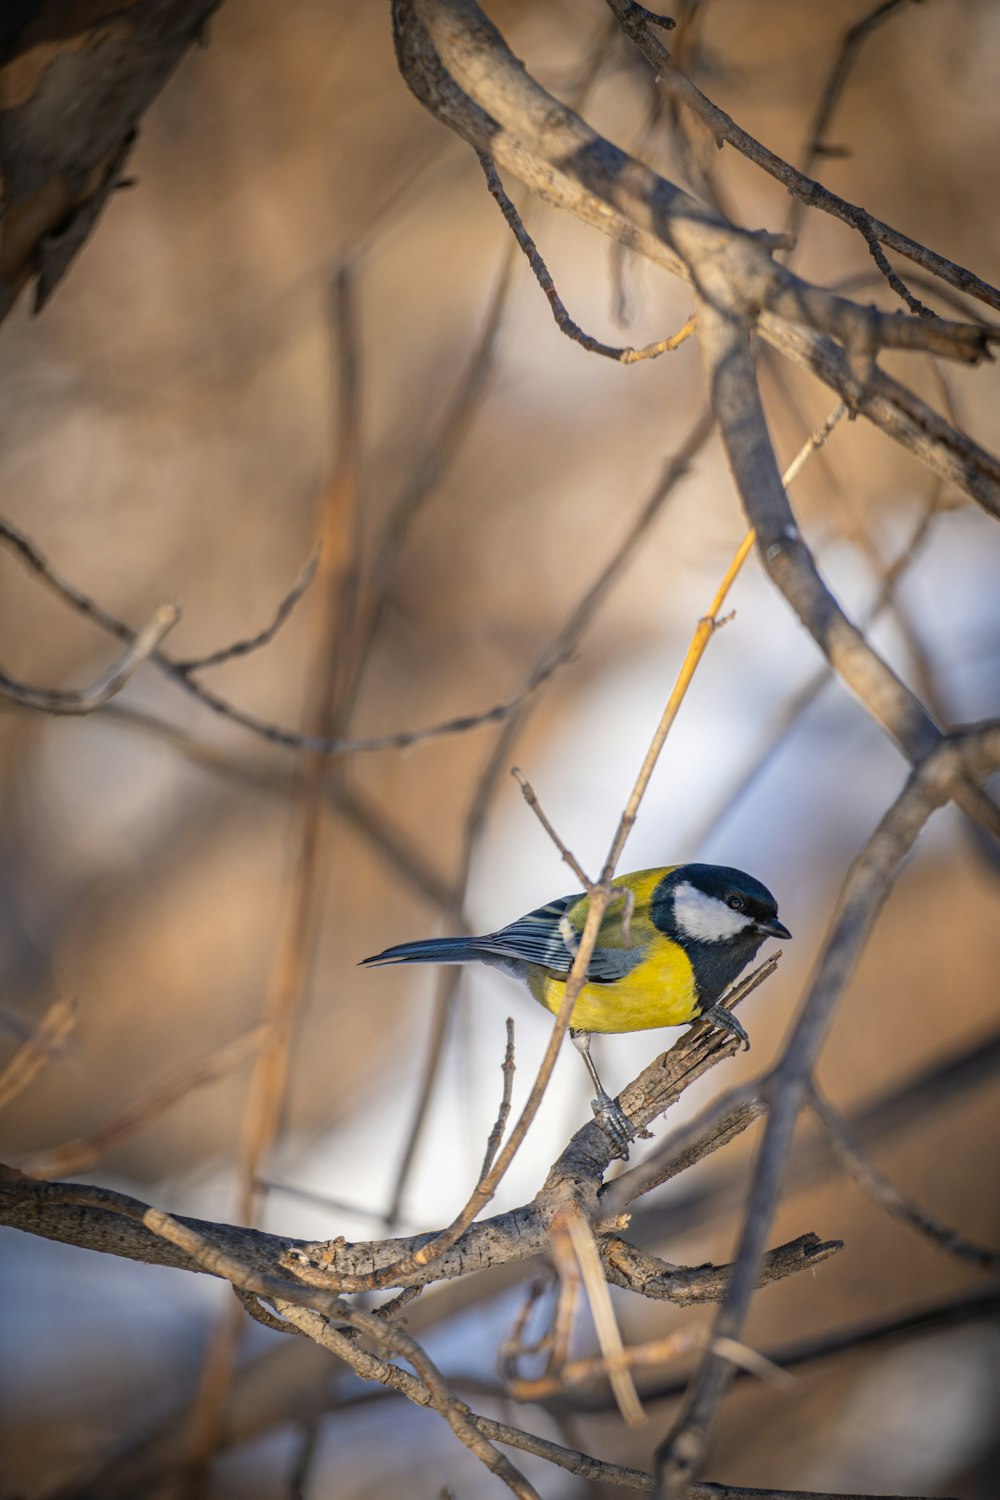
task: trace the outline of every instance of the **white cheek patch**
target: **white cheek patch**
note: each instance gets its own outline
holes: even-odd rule
[[[722,901],[709,895],[686,881],[676,886],[673,897],[674,917],[678,930],[689,939],[709,943],[729,940],[753,924],[753,918],[746,913],[733,910]]]

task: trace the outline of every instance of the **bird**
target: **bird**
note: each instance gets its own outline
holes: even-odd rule
[[[702,863],[686,863],[623,874],[612,881],[610,902],[601,924],[585,980],[571,1015],[570,1035],[585,1064],[597,1094],[591,1107],[624,1160],[635,1133],[619,1104],[605,1091],[589,1051],[592,1033],[618,1033],[680,1025],[704,1018],[734,1035],[749,1049],[749,1036],[735,1016],[717,1002],[769,938],[788,940],[792,935],[779,919],[775,897],[760,881],[736,868]],[[399,944],[361,961],[363,966],[420,963],[464,964],[479,961],[524,982],[535,1000],[557,1014],[588,912],[589,895],[579,892],[553,900],[496,931],[479,936],[441,937]]]

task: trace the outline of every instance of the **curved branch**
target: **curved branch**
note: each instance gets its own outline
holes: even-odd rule
[[[879,312],[807,282],[772,260],[771,237],[742,230],[609,142],[535,82],[473,0],[393,0],[396,54],[403,77],[416,96],[439,120],[547,200],[693,284],[704,293],[721,281],[732,291],[749,319],[764,311],[773,326],[766,334],[780,347],[806,329],[811,339],[837,340],[867,368],[880,347],[922,349],[970,363],[986,356],[993,332],[978,325]],[[873,392],[864,414],[919,457],[942,447],[940,437],[927,433],[917,445],[913,421],[900,421],[891,402]],[[974,489],[965,463],[956,465],[946,445],[936,458],[971,496],[1000,515],[1000,487],[990,469],[990,454],[974,462]],[[820,377],[844,396],[850,364],[838,369],[835,357],[800,349],[800,359],[810,358]],[[830,351],[845,358],[831,342]]]

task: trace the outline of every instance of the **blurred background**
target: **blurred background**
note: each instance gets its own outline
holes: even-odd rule
[[[333,721],[336,730],[371,737],[479,712],[515,698],[639,516],[706,404],[695,339],[660,359],[622,368],[565,340],[520,257],[497,299],[510,239],[473,155],[414,102],[395,71],[387,6],[226,4],[148,115],[122,192],[39,319],[23,300],[0,331],[0,509],[71,583],[136,628],[166,599],[184,610],[164,649],[190,659],[256,634],[274,617],[344,494],[337,380],[346,340],[332,289],[347,287],[356,322],[358,412],[350,428],[360,620]],[[0,1117],[3,1158],[34,1171],[105,1183],[172,1210],[225,1221],[239,1214],[254,1027],[283,994],[293,1025],[287,1084],[258,1221],[280,1234],[359,1239],[446,1223],[472,1188],[499,1100],[506,1015],[516,1018],[519,1106],[545,1047],[550,1019],[501,975],[469,972],[451,994],[433,969],[358,971],[358,960],[390,944],[456,927],[493,928],[574,885],[507,773],[517,762],[584,867],[596,873],[687,643],[745,529],[717,440],[705,442],[569,642],[570,656],[526,702],[485,781],[502,725],[334,759],[323,771],[215,713],[147,664],[106,711],[65,720],[4,705],[0,718],[0,1063],[60,1000],[76,1002],[76,1022],[45,1069]],[[755,1048],[688,1092],[664,1130],[775,1056],[808,976],[847,867],[905,778],[905,762],[843,689],[820,685],[818,652],[751,559],[656,771],[622,868],[701,859],[745,867],[773,888],[794,938],[775,977],[741,1011]],[[841,1007],[820,1068],[823,1087],[848,1114],[869,1108],[873,1155],[907,1192],[976,1241],[996,1244],[998,868],[959,814],[938,813],[899,882]],[[174,1494],[209,1331],[229,1295],[220,1284],[4,1232],[0,1374],[4,1496]],[[741,1380],[719,1422],[709,1476],[750,1485],[983,1497],[997,1493],[1000,1336],[995,1318],[960,1310],[907,1333],[801,1366],[792,1392]],[[906,561],[872,638],[946,723],[998,712],[1000,544],[989,519],[870,427],[844,421],[794,485],[792,503],[840,600],[862,619],[898,557]],[[815,168],[829,187],[996,282],[1000,13],[988,0],[906,5],[866,41],[826,139],[847,150]],[[208,1494],[363,1497],[498,1490],[437,1417],[361,1387],[318,1350],[246,1324]],[[804,1153],[774,1229],[774,1243],[808,1230],[847,1244],[829,1263],[758,1294],[746,1338],[759,1349],[924,1309],[982,1290],[984,1279],[888,1219],[816,1150]],[[489,6],[518,56],[562,98],[592,76],[584,111],[595,126],[667,173],[709,190],[746,226],[782,229],[791,203],[781,188],[657,103],[646,64],[610,31],[598,0]],[[682,8],[678,55],[708,94],[776,152],[800,162],[821,90],[860,4],[714,0]],[[573,318],[603,341],[638,345],[678,330],[692,310],[687,288],[536,203],[528,221]],[[292,730],[315,728],[327,663],[330,548],[310,589],[274,641],[201,677],[239,708]],[[0,655],[6,670],[32,683],[69,688],[94,679],[120,649],[7,553],[0,558]],[[650,1199],[634,1238],[679,1264],[730,1259],[754,1131]],[[496,1350],[540,1265],[424,1295],[410,1319],[447,1375],[494,1383]],[[598,1385],[570,1413],[473,1403],[612,1460],[645,1465],[677,1402],[654,1394],[645,1431],[629,1434]],[[590,1106],[583,1068],[567,1054],[496,1207],[524,1202]],[[997,375],[892,359],[886,363],[986,446],[996,446]],[[793,260],[802,273],[895,308],[859,236],[811,213]],[[764,387],[779,458],[786,464],[835,403],[831,394],[764,350]],[[703,1326],[712,1311],[653,1304],[615,1295],[626,1341]],[[599,1040],[597,1064],[617,1091],[673,1037],[648,1033]],[[139,1116],[70,1171],[56,1151],[135,1107]],[[580,1480],[524,1463],[548,1497],[583,1494]],[[435,1035],[442,1052],[422,1129],[413,1124]],[[153,1117],[143,1101],[176,1073],[178,1102]],[[311,796],[318,852],[303,876]],[[595,1347],[585,1314],[573,1347]]]

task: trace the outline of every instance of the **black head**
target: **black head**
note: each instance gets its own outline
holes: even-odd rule
[[[650,910],[651,918],[661,931],[684,948],[694,966],[699,995],[704,1005],[711,1004],[750,962],[768,936],[786,940],[792,936],[777,917],[777,903],[771,892],[756,878],[731,867],[692,863],[678,867],[663,879],[654,892]]]

